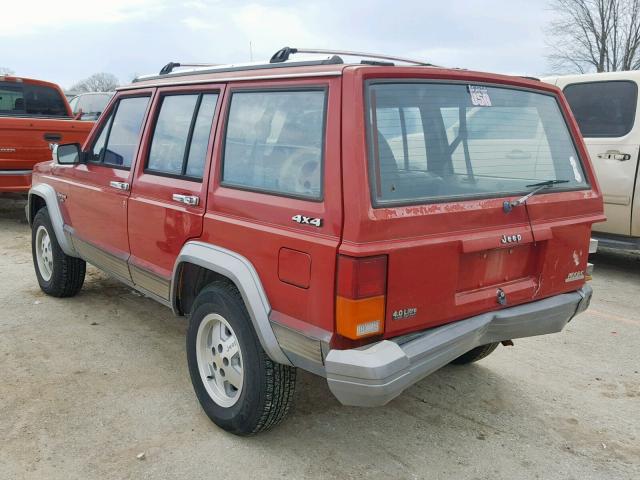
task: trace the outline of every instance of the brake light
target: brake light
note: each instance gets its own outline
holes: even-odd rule
[[[355,340],[382,333],[384,329],[385,304],[387,269],[387,256],[381,256],[357,258],[340,255],[338,258],[337,281],[336,318],[336,330],[339,335]]]

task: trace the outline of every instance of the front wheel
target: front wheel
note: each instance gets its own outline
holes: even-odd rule
[[[33,261],[38,282],[42,291],[49,295],[56,297],[68,297],[76,295],[83,285],[86,271],[86,264],[84,260],[66,255],[60,246],[54,232],[46,206],[38,211],[32,223],[32,251]]]
[[[193,386],[197,397],[204,411],[215,424],[232,433],[239,435],[250,435],[266,430],[279,423],[288,412],[294,396],[296,372],[295,368],[273,362],[263,350],[257,337],[241,296],[234,286],[226,282],[215,282],[204,289],[195,300],[190,318],[186,341],[188,365]]]

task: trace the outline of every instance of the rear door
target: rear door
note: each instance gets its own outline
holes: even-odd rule
[[[638,84],[631,79],[574,83],[564,86],[564,93],[578,123],[593,162],[603,194],[607,221],[596,226],[594,230],[614,234],[631,235],[631,231],[634,190],[637,180],[640,143],[640,125],[635,121],[638,104]]]
[[[385,331],[387,336],[430,327],[578,288],[584,283],[591,223],[601,217],[600,197],[590,184],[592,177],[583,164],[585,154],[573,140],[561,104],[552,91],[533,92],[531,85],[501,87],[475,78],[466,81],[365,79],[364,106],[369,178],[359,173],[357,157],[343,159],[344,177],[370,183],[360,185],[352,179],[345,187],[345,203],[363,211],[345,217],[344,240],[339,253],[352,256],[388,255]],[[504,206],[534,190],[533,184],[554,179],[564,182],[530,198],[525,204]],[[357,151],[357,144],[343,132],[344,151]],[[370,199],[357,193],[360,189],[371,192]],[[345,105],[357,102],[357,98],[345,98]],[[398,137],[405,140],[398,149]]]
[[[205,209],[211,153],[213,148],[213,134],[219,103],[224,88],[221,84],[204,87],[177,87],[159,89],[144,140],[144,149],[135,174],[128,210],[128,227],[131,255],[129,262],[133,283],[165,300],[169,299],[169,287],[172,271],[176,258],[185,242],[200,235],[202,230],[202,219]]]

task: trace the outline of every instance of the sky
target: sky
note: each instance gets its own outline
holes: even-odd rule
[[[301,0],[228,1],[224,0],[55,0],[14,0],[3,3],[0,33],[0,67],[11,68],[17,75],[53,81],[66,88],[96,72],[111,72],[124,84],[139,74],[157,73],[168,61],[210,63],[234,63],[267,59],[283,46],[326,48],[382,53],[424,60],[439,65],[502,73],[539,76],[548,71],[544,29],[552,17],[546,0]]]

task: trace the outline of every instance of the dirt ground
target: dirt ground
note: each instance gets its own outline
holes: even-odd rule
[[[513,348],[501,347],[483,362],[467,367],[446,367],[414,386],[384,408],[362,409],[339,406],[322,379],[303,372],[299,373],[295,409],[280,427],[254,438],[237,438],[213,426],[200,409],[190,385],[184,350],[185,320],[174,317],[170,311],[90,267],[83,291],[73,299],[58,300],[44,296],[37,285],[31,261],[30,235],[21,200],[0,198],[0,479],[103,479],[226,478],[521,479],[639,479],[640,469],[640,256],[605,252],[595,256],[594,299],[590,310],[576,319],[560,334],[516,341]]]

